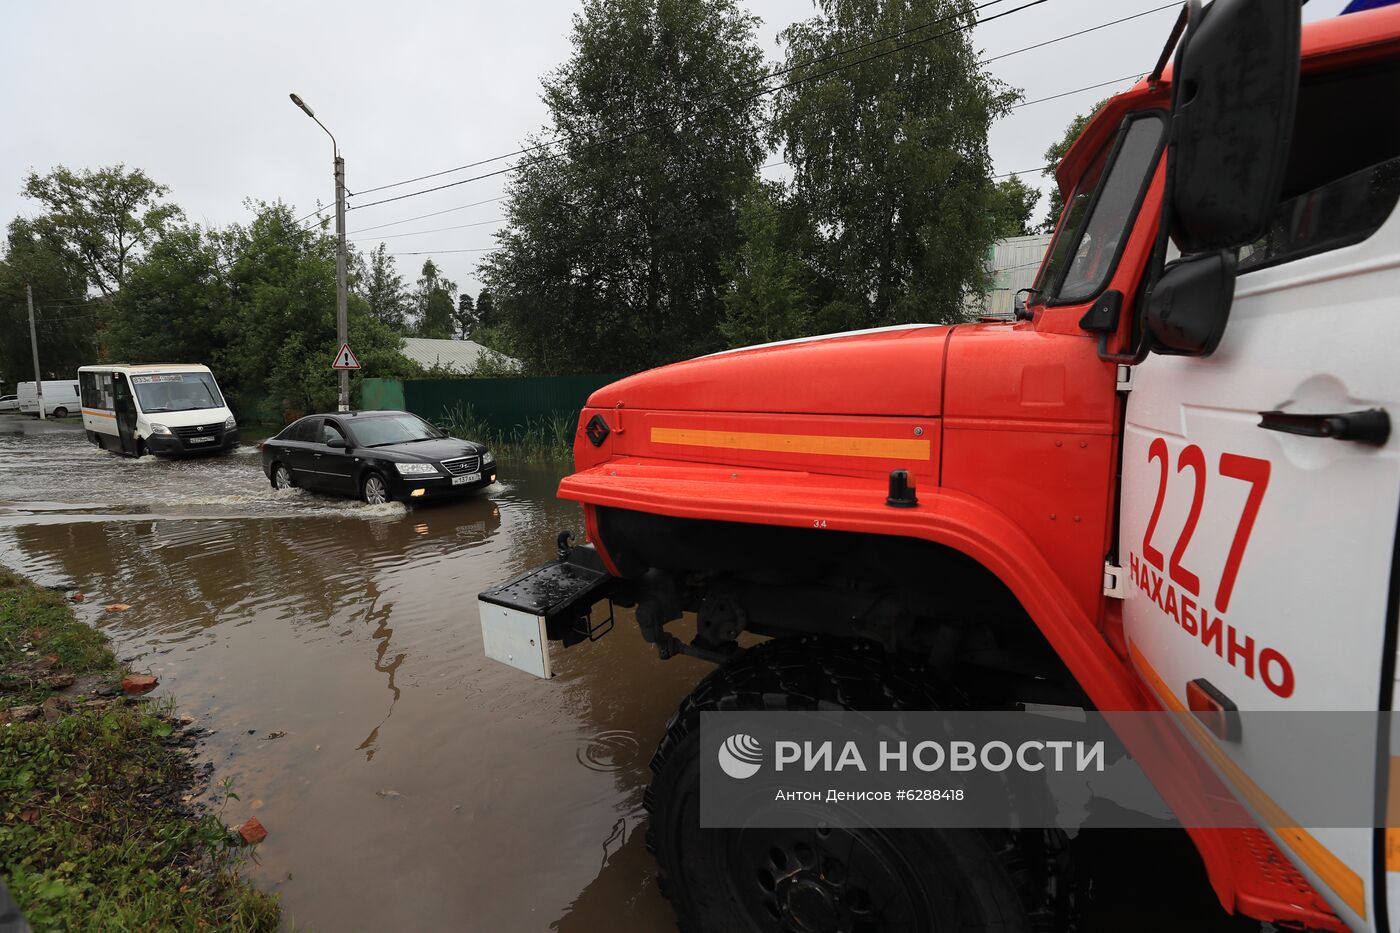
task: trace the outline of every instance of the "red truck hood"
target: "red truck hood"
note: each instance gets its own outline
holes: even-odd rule
[[[724,352],[655,369],[620,380],[596,391],[588,401],[589,408],[642,410],[938,417],[942,411],[942,373],[950,325],[911,325],[827,336]]]

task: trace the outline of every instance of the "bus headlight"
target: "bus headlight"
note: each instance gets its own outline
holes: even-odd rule
[[[236,420],[232,415],[223,423],[223,430],[230,431],[237,428],[237,424]]]
[[[435,475],[439,472],[432,464],[426,463],[396,463],[395,466],[400,475],[407,476],[416,476]]]
[[[162,424],[152,423],[151,426],[151,434],[161,436],[170,436],[172,433],[170,429]]]

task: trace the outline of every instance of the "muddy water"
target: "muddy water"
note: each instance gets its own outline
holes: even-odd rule
[[[252,874],[281,894],[286,920],[320,929],[614,930],[674,928],[673,916],[656,889],[640,829],[648,758],[673,707],[706,670],[685,657],[661,664],[624,617],[605,640],[556,654],[556,678],[545,683],[483,659],[475,603],[477,590],[549,558],[556,530],[580,525],[576,508],[553,498],[560,471],[502,464],[503,481],[478,498],[435,508],[377,507],[268,487],[252,447],[215,461],[128,460],[94,450],[72,429],[15,435],[0,424],[0,562],[49,584],[70,583],[90,595],[84,611],[113,638],[121,655],[159,676],[163,693],[215,731],[203,751],[243,799],[228,803],[228,823],[256,814],[271,832]],[[94,611],[103,602],[128,602],[130,611],[111,616]]]

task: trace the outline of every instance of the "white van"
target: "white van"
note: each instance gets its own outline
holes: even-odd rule
[[[133,456],[223,453],[239,446],[239,430],[209,367],[198,364],[111,364],[80,367],[79,376],[84,427],[91,442],[102,448]]]
[[[79,383],[69,380],[45,380],[42,384],[43,405],[46,416],[61,418],[77,412],[80,406]],[[39,402],[35,381],[17,383],[17,393],[20,413],[38,416],[39,412]]]

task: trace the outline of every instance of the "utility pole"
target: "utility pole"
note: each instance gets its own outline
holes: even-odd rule
[[[32,287],[26,283],[26,294],[31,342],[39,416],[41,420],[46,420],[45,406],[43,401],[42,374],[40,367],[34,316],[34,309],[32,295]]]
[[[318,124],[332,140],[333,148],[336,201],[336,226],[337,240],[336,263],[337,291],[337,329],[339,346],[348,345],[348,301],[346,275],[345,185],[344,174],[344,160],[340,153],[334,136],[329,130],[315,115],[311,108],[296,94],[291,93],[290,98],[294,104]],[[339,392],[338,411],[349,411],[349,371],[342,368],[339,372]]]
[[[336,257],[337,303],[337,322],[338,346],[348,345],[348,304],[346,271],[347,257],[345,210],[345,160],[337,151],[334,161],[336,200],[337,250]],[[349,371],[341,368],[338,372],[339,386],[339,412],[349,411]]]

